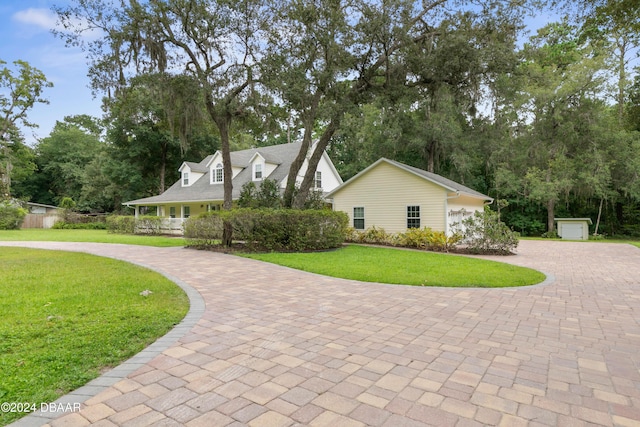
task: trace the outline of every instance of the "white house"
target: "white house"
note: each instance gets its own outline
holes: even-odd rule
[[[329,193],[326,198],[333,202],[333,209],[346,212],[350,219],[350,225],[359,231],[372,227],[383,228],[388,232],[395,233],[404,232],[409,228],[420,228],[429,227],[435,230],[451,233],[455,225],[459,224],[462,220],[471,216],[477,211],[482,211],[485,205],[493,202],[492,198],[439,175],[387,159],[383,157]]]
[[[222,157],[222,153],[219,151],[197,163],[184,161],[179,170],[182,177],[163,193],[155,196],[125,202],[124,205],[135,207],[137,217],[141,206],[157,207],[158,216],[169,218],[172,230],[180,230],[183,219],[208,211],[221,209],[224,198],[223,183],[225,179]],[[302,143],[298,142],[236,151],[231,153],[233,193],[232,199],[237,200],[244,184],[250,182],[258,183],[266,179],[274,180],[283,191],[286,185],[291,164],[299,153]],[[314,189],[326,194],[342,184],[342,180],[325,151],[321,158],[315,173]],[[308,160],[316,147],[315,143],[309,150],[303,165],[296,179],[296,183],[301,183],[308,167]]]

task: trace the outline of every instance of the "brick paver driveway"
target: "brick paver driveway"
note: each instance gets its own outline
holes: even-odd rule
[[[555,278],[548,284],[524,288],[496,289],[461,289],[395,286],[332,279],[226,255],[175,248],[147,248],[114,245],[59,243],[37,244],[43,247],[79,250],[138,262],[179,278],[199,291],[206,303],[206,310],[195,326],[170,348],[120,381],[86,401],[80,412],[69,413],[50,422],[51,426],[111,425],[264,426],[312,425],[325,426],[391,426],[424,425],[445,426],[518,425],[543,426],[605,425],[636,426],[640,424],[640,249],[628,245],[529,241],[521,242],[519,255],[501,260],[537,268]]]

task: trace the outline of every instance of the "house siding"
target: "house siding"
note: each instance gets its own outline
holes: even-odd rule
[[[349,215],[351,227],[353,224],[353,207],[365,207],[365,229],[374,226],[385,229],[385,231],[394,233],[405,232],[407,228],[407,206],[420,206],[420,228],[429,227],[435,230],[446,231],[446,190],[413,174],[386,163],[381,163],[361,177],[355,180],[333,195],[334,210],[345,211]]]
[[[466,219],[472,217],[474,213],[478,211],[483,212],[485,201],[480,199],[462,195],[455,197],[455,193],[449,195],[447,210],[447,224],[448,228],[447,232],[454,232],[453,228],[457,228],[457,231],[462,231],[462,224],[456,225],[454,224]],[[466,212],[462,214],[462,209]]]

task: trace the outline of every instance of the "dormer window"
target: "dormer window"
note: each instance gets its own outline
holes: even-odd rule
[[[256,163],[254,166],[254,175],[253,180],[256,181],[261,181],[263,177],[263,165],[260,163]]]
[[[220,163],[218,163],[215,168],[213,180],[214,183],[222,183],[224,175],[223,170],[223,165]]]
[[[183,179],[182,182],[183,186],[189,186],[189,172],[183,172],[182,177],[183,175]]]

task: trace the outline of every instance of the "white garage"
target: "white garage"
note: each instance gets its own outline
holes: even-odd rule
[[[589,234],[589,227],[592,223],[591,218],[554,218],[557,224],[557,233],[562,239],[569,240],[588,240]]]

